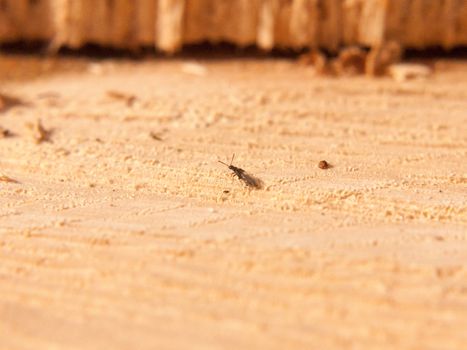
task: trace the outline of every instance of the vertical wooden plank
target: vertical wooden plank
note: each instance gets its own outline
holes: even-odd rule
[[[467,45],[467,1],[462,1],[462,0],[458,2],[458,7],[457,14],[458,12],[456,27],[458,31],[457,34],[456,41],[455,45]]]
[[[406,20],[404,24],[404,40],[406,44],[417,48],[423,46],[424,37],[423,30],[425,18],[425,10],[426,4],[424,0],[410,0],[408,3],[408,12],[411,16],[407,16]],[[437,23],[432,23],[431,26],[437,26]]]
[[[48,0],[37,0],[35,1],[27,1],[21,11],[25,11],[21,15],[21,21],[23,22],[21,26],[21,37],[25,39],[34,40],[45,40],[50,38],[52,34],[52,27],[50,1]]]
[[[26,17],[28,4],[27,0],[4,0],[2,4],[4,15],[5,20],[3,29],[9,41],[24,39],[22,38],[27,38],[27,32],[26,27],[28,26],[27,22],[28,18]]]
[[[320,47],[336,52],[341,42],[341,25],[342,21],[341,4],[341,0],[318,0],[318,16],[319,21],[318,34],[318,42]]]
[[[290,23],[292,15],[292,0],[279,0],[278,7],[276,14],[274,29],[274,35],[275,47],[290,47],[292,43],[291,33],[290,29],[291,27]]]
[[[259,47],[266,50],[270,50],[274,47],[275,41],[274,32],[275,34],[275,25],[276,17],[278,9],[279,1],[277,0],[262,0],[260,4],[259,15],[259,21],[257,31],[258,31],[257,38],[257,43]]]
[[[184,14],[183,39],[184,43],[190,44],[195,43],[202,41],[205,37],[206,33],[206,28],[209,24],[210,20],[209,17],[212,12],[212,2],[209,0],[187,0]]]
[[[237,10],[236,6],[239,1],[223,0],[214,0],[212,3],[212,16],[210,26],[206,35],[207,39],[211,42],[215,44],[220,42],[225,41],[229,38],[230,33],[232,33],[241,14],[235,11]]]
[[[342,45],[355,45],[359,43],[359,28],[362,12],[363,4],[365,0],[344,0],[342,4]]]
[[[51,27],[52,25],[52,35],[50,39],[49,49],[52,53],[56,51],[65,43],[67,36],[67,30],[66,26],[68,14],[68,0],[50,0],[50,6],[52,14]]]
[[[134,0],[114,0],[110,1],[107,1],[109,9],[109,16],[110,38],[110,44],[115,47],[126,48],[134,47],[135,45],[134,37],[135,33],[135,24],[134,7],[135,3]]]
[[[7,42],[15,39],[18,36],[14,32],[13,28],[13,24],[11,20],[10,9],[10,0],[4,0],[0,2],[0,38],[3,42]]]
[[[185,8],[185,0],[159,0],[157,12],[158,16],[157,21],[156,46],[162,50],[171,53],[180,48],[183,43],[183,23]]]
[[[263,49],[271,49],[276,46],[298,48],[319,46],[331,50],[337,50],[338,46],[356,44],[376,46],[387,40],[396,40],[407,46],[422,48],[439,45],[450,48],[467,42],[467,1],[463,0],[244,0],[29,0],[0,0],[0,41],[50,39],[55,47],[65,44],[77,48],[88,42],[125,48],[153,44],[172,53],[184,43],[207,41],[215,42],[228,41],[241,46],[255,43]]]
[[[400,28],[402,20],[402,9],[404,0],[393,0],[389,2],[387,8],[385,20],[385,34],[384,36],[386,40],[399,40],[400,36]]]
[[[102,45],[110,45],[109,8],[106,0],[94,1],[86,0],[85,9],[86,14],[87,12],[86,19],[87,18],[83,24],[85,27],[85,31],[86,41],[97,44]]]
[[[156,4],[156,0],[136,0],[135,16],[136,18],[136,31],[135,35],[137,43],[142,46],[148,46],[153,44],[155,39]]]
[[[318,22],[317,17],[317,0],[294,0],[292,4],[291,11],[290,25],[291,45],[297,48],[303,48],[311,46],[315,48],[317,39],[317,26]]]
[[[366,0],[363,4],[359,29],[359,43],[368,46],[377,46],[382,44],[385,39],[385,26],[386,16],[387,2],[392,0]]]
[[[259,20],[259,14],[260,0],[238,0],[236,3],[236,9],[233,10],[236,15],[236,25],[231,28],[232,32],[228,35],[227,39],[241,46],[252,45],[256,44],[257,36],[257,31]]]
[[[67,45],[73,48],[77,48],[85,44],[86,40],[85,29],[84,22],[85,24],[87,3],[84,1],[78,1],[68,0],[68,12],[67,23],[64,25],[68,28],[64,30],[68,33],[65,41]]]
[[[456,45],[457,41],[457,38],[459,19],[462,12],[458,11],[462,8],[459,0],[444,0],[443,18],[442,23],[443,23],[444,33],[442,40],[442,46],[447,49],[450,49]]]

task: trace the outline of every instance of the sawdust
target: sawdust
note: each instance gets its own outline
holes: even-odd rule
[[[20,185],[1,181],[0,224],[0,349],[97,348],[125,349],[129,348],[320,349],[389,349],[438,348],[461,349],[466,344],[467,262],[466,154],[467,63],[441,60],[432,79],[398,82],[390,78],[322,77],[293,61],[265,59],[198,60],[210,72],[202,77],[182,72],[183,59],[134,62],[122,60],[101,62],[108,72],[99,76],[83,68],[83,60],[78,61],[75,73],[69,59],[67,69],[28,80],[10,80],[1,88],[31,103],[28,108],[11,108],[1,112],[1,125],[18,133],[17,137],[0,139],[0,171],[22,180]],[[236,154],[235,163],[265,181],[265,189],[251,191],[216,161]],[[54,126],[53,141],[36,146],[22,130],[22,125],[36,121],[39,115],[46,126]],[[107,98],[105,93],[123,86],[139,99],[130,109],[123,100]],[[157,142],[147,134],[151,131],[168,130],[163,142]],[[18,65],[27,70],[33,59],[17,57]],[[59,90],[54,104],[39,95]],[[322,158],[334,166],[324,171],[317,166]]]

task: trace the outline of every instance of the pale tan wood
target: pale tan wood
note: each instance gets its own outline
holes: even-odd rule
[[[86,29],[85,20],[87,17],[87,12],[90,10],[87,0],[82,1],[78,1],[68,0],[68,7],[69,15],[67,16],[69,29],[67,40],[67,45],[74,47],[79,47],[86,43]]]
[[[380,44],[384,41],[385,21],[387,4],[389,0],[365,0],[363,4],[359,26],[359,43],[365,45],[372,46]]]
[[[97,62],[93,59],[62,57],[54,59],[17,55],[0,57],[0,71],[14,67],[12,80],[2,81],[0,100],[0,126],[16,134],[0,140],[0,350],[128,350],[180,349],[265,350],[369,350],[464,349],[466,344],[467,304],[467,249],[466,156],[467,62],[442,60],[433,75],[401,84],[391,79],[327,78],[287,60],[232,59],[227,62],[206,60],[187,69],[185,60]],[[235,164],[265,181],[265,190],[250,190],[217,160],[227,161],[235,151]],[[38,142],[24,125],[40,117],[45,130],[52,130],[49,142]],[[9,96],[28,104],[10,107]],[[317,167],[323,159],[333,166],[329,170]],[[45,75],[42,66],[51,66]]]
[[[159,0],[158,3],[157,14],[158,14],[156,26],[157,30],[156,35],[156,46],[162,50],[170,53],[175,51],[182,46],[183,30],[183,24],[185,9],[185,0]]]
[[[262,0],[260,4],[259,20],[258,29],[257,43],[260,48],[268,50],[272,49],[274,46],[274,40],[275,42],[274,33],[275,20],[277,13],[279,4],[278,0]]]

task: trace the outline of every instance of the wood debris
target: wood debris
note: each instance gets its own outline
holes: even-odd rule
[[[389,73],[392,78],[397,81],[402,82],[411,79],[425,79],[432,74],[432,69],[427,66],[422,64],[408,63],[401,63],[397,64],[394,64],[389,67]]]
[[[319,162],[318,165],[319,168],[324,170],[325,169],[329,169],[331,167],[329,163],[327,161],[323,160]]]
[[[312,50],[308,52],[299,56],[298,61],[299,64],[307,66],[312,66],[318,74],[322,74],[326,73],[327,69],[327,61],[326,57],[321,51],[317,50]]]
[[[333,62],[333,66],[334,70],[337,75],[359,75],[365,73],[365,63],[367,55],[366,51],[356,46],[345,48],[340,51],[337,59]]]
[[[365,71],[366,75],[371,76],[378,76],[386,74],[387,70],[390,65],[398,62],[401,60],[403,51],[401,45],[397,42],[391,41],[382,45],[376,46],[371,49],[367,57],[365,65]]]
[[[19,183],[18,181],[12,178],[1,173],[0,174],[0,182],[15,183]]]
[[[7,129],[0,126],[0,139],[3,138],[5,138],[13,136],[13,134]]]
[[[9,95],[1,93],[0,94],[0,112],[3,112],[13,107],[18,106],[25,106],[26,104],[24,101],[16,97]]]
[[[379,76],[389,74],[389,67],[401,60],[403,52],[401,45],[395,41],[390,41],[380,45],[376,45],[368,51],[358,46],[345,47],[339,51],[338,57],[330,61],[323,53],[318,50],[313,50],[298,57],[298,64],[314,66],[317,73],[326,75],[349,76],[365,74],[368,76]]]
[[[163,140],[159,134],[155,132],[151,131],[149,134],[149,136],[153,139],[157,141],[163,141]]]
[[[184,73],[197,76],[204,76],[208,73],[206,67],[200,64],[192,62],[190,62],[182,65],[181,69],[183,73]]]
[[[28,123],[27,126],[31,131],[32,132],[32,136],[36,144],[39,144],[43,142],[47,142],[50,141],[51,131],[44,128],[40,119],[39,119],[34,123]]]
[[[127,106],[131,107],[136,101],[137,100],[136,96],[131,94],[118,91],[114,90],[110,90],[108,91],[107,92],[107,96],[110,98],[118,100],[121,100],[125,102]]]

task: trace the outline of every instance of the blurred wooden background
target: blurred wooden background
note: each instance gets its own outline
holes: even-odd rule
[[[89,43],[120,48],[155,47],[163,51],[172,52],[181,48],[183,44],[190,44],[208,41],[213,43],[228,42],[241,46],[256,45],[262,49],[283,48],[321,48],[333,51],[342,46],[351,45],[376,46],[387,40],[395,40],[405,47],[421,48],[435,46],[450,48],[467,44],[467,0],[0,0],[0,42],[31,41],[49,41],[53,49],[65,46],[76,48]]]

